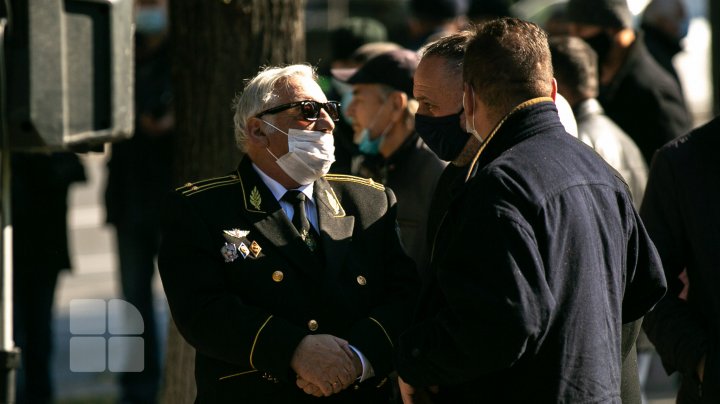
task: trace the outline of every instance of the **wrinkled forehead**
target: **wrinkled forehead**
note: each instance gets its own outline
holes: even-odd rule
[[[325,95],[320,87],[312,78],[304,76],[293,76],[285,80],[281,80],[276,83],[274,92],[277,98],[277,102],[270,102],[273,104],[278,104],[303,100],[312,100],[322,102],[328,102]]]

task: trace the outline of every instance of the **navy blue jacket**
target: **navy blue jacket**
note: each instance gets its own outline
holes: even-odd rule
[[[593,150],[565,132],[553,103],[546,99],[531,100],[506,120],[469,172],[474,173],[450,203],[435,235],[430,265],[435,278],[425,287],[414,325],[399,338],[398,374],[413,386],[440,385],[439,402],[575,403],[620,403],[621,325],[640,319],[663,296],[666,285],[658,255],[635,210],[625,182]]]

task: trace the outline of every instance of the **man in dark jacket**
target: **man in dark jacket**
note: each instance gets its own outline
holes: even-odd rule
[[[178,189],[173,196],[159,256],[159,268],[171,312],[180,332],[197,351],[195,364],[199,403],[379,403],[389,400],[393,350],[399,332],[406,327],[417,284],[414,263],[404,252],[397,231],[395,193],[372,180],[344,175],[326,175],[333,160],[332,130],[339,115],[338,102],[327,101],[309,65],[293,65],[281,68],[266,68],[250,81],[236,104],[235,125],[237,142],[244,154],[237,171],[227,176],[190,183]],[[326,400],[312,396],[331,396]]]
[[[720,295],[717,290],[720,286],[720,250],[717,245],[720,238],[720,179],[720,161],[716,155],[720,145],[720,117],[716,117],[713,121],[666,145],[656,153],[651,169],[641,212],[643,219],[660,255],[668,282],[668,293],[646,317],[644,328],[657,350],[668,373],[678,371],[682,376],[682,383],[677,399],[678,404],[720,402]],[[685,282],[680,277],[684,272],[687,277]]]
[[[632,19],[626,0],[569,0],[567,7],[567,15],[570,22],[570,33],[582,38],[596,51],[598,58],[600,85],[599,100],[607,115],[631,137],[640,149],[648,165],[655,151],[669,141],[689,131],[692,126],[691,116],[686,106],[682,92],[674,78],[657,63],[648,51],[640,34],[632,30]]]
[[[481,25],[468,45],[463,64],[465,87],[464,107],[468,131],[484,140],[466,174],[464,187],[456,194],[438,228],[430,267],[436,278],[425,286],[414,324],[400,337],[397,358],[401,389],[407,404],[422,394],[435,394],[438,402],[620,403],[621,325],[641,318],[664,293],[665,284],[659,259],[634,207],[626,185],[596,153],[564,131],[552,98],[556,92],[546,34],[536,25],[508,17]]]

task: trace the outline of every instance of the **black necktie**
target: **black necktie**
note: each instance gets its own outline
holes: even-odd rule
[[[317,247],[317,244],[313,229],[307,217],[305,206],[305,202],[306,198],[305,194],[297,190],[290,190],[285,193],[282,199],[288,202],[293,206],[294,212],[292,222],[303,240],[310,250],[314,252]]]

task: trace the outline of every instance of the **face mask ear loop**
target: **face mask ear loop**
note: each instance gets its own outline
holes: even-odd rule
[[[383,104],[377,112],[371,121],[369,125],[364,128],[368,130],[368,134],[369,138],[372,133],[372,129],[376,122],[379,116],[381,111],[383,111],[383,110],[387,104],[387,97],[383,102]],[[371,140],[373,139],[368,139]]]
[[[280,129],[274,125],[266,121],[261,119],[261,121],[265,123],[278,131],[284,134],[289,138],[289,134],[284,131]],[[277,162],[278,158],[277,156],[276,156],[270,151],[269,146],[269,137],[268,140],[268,147],[266,147],[266,150]]]

